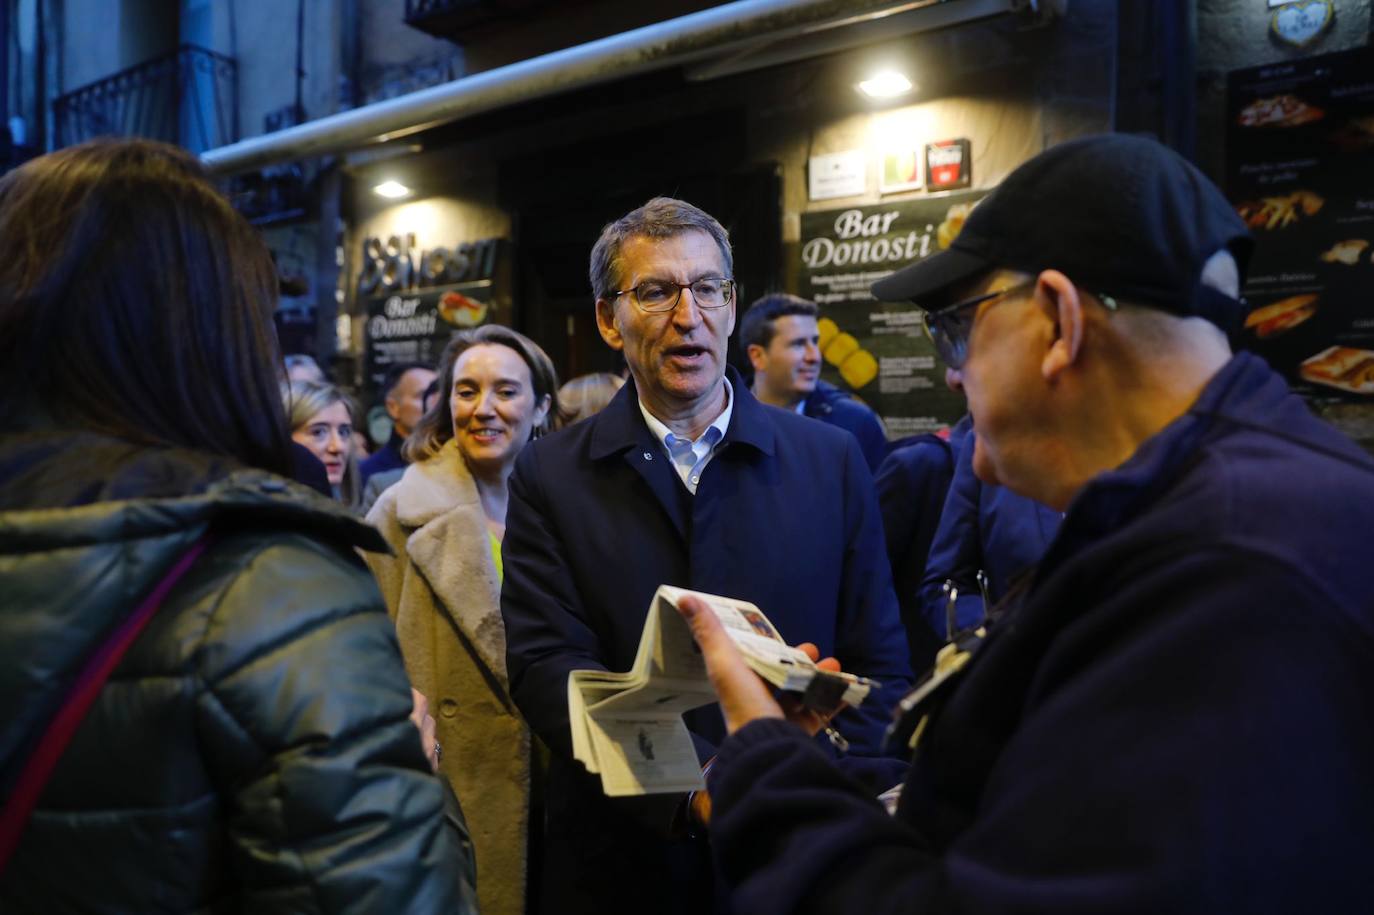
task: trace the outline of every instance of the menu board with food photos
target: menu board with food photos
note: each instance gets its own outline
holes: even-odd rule
[[[376,391],[392,365],[415,362],[436,367],[444,347],[455,331],[476,327],[493,320],[492,280],[483,280],[420,291],[394,293],[369,299],[367,303],[365,371],[365,383],[369,390]]]
[[[1288,377],[1295,389],[1316,400],[1374,401],[1374,50],[1360,49],[1233,72],[1228,79],[1227,193],[1256,240],[1245,292],[1252,306],[1243,334],[1246,343]]]
[[[801,221],[801,269],[798,294],[820,305],[820,345],[823,357],[822,378],[864,401],[881,417],[890,440],[932,430],[955,422],[967,410],[962,397],[950,391],[944,383],[944,368],[921,329],[920,310],[910,303],[884,303],[875,301],[869,290],[873,283],[900,268],[947,248],[972,208],[987,192],[976,191],[802,214]]]

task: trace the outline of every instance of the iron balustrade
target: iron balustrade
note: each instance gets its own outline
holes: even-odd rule
[[[168,54],[129,68],[62,95],[53,102],[55,144],[58,148],[103,135],[138,136],[175,143],[195,153],[239,140],[236,62],[231,58],[197,46],[187,44]]]

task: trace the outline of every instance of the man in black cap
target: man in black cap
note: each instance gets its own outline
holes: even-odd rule
[[[892,735],[914,751],[894,817],[848,782],[808,744],[803,731],[747,669],[711,615],[690,604],[685,612],[703,649],[732,735],[721,744],[710,777],[713,846],[740,912],[1223,912],[1374,911],[1374,886],[1363,874],[1374,854],[1374,599],[1374,460],[1315,417],[1262,361],[1227,344],[1245,309],[1237,294],[1248,243],[1243,226],[1214,186],[1179,156],[1148,140],[1103,135],[1059,145],[1025,163],[975,210],[952,248],[878,283],[879,299],[912,299],[925,310],[931,337],[967,392],[978,435],[976,473],[1067,513],[1058,536],[1030,581],[996,608],[985,631],[963,633],[943,654],[939,674],[903,701]]]

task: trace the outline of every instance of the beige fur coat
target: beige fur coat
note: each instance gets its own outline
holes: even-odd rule
[[[427,696],[442,749],[441,767],[456,791],[471,831],[477,858],[479,902],[484,915],[518,915],[524,908],[531,752],[530,734],[509,695],[505,661],[505,633],[499,607],[500,588],[478,492],[454,441],[448,442],[436,457],[409,466],[399,481],[383,493],[366,518],[379,529],[396,555],[365,554],[394,619],[406,666],[415,687]]]

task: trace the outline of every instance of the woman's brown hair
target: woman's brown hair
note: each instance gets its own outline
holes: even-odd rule
[[[474,329],[455,333],[440,356],[436,400],[405,442],[401,453],[411,463],[433,456],[454,436],[450,404],[455,366],[459,357],[473,346],[488,344],[502,345],[516,352],[526,364],[530,372],[536,404],[541,403],[547,397],[549,407],[543,422],[534,428],[533,436],[537,438],[550,430],[555,417],[559,415],[558,384],[556,372],[550,359],[540,346],[522,334],[501,325],[487,324]]]
[[[47,414],[55,421],[140,442],[177,446],[234,457],[243,463],[289,475],[291,466],[288,434],[278,388],[279,357],[272,320],[277,298],[277,276],[269,253],[258,234],[214,187],[197,159],[175,146],[143,140],[101,139],[42,156],[0,178],[0,385],[7,391],[0,418],[10,428],[22,427],[28,416]]]

